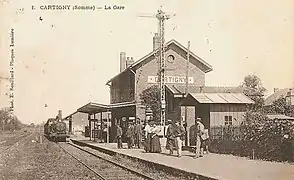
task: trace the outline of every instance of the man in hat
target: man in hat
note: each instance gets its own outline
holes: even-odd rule
[[[185,133],[184,127],[180,125],[180,122],[178,121],[176,121],[175,126],[176,124],[175,128],[174,133],[175,131],[175,142],[177,150],[178,157],[181,157],[182,153],[182,144],[184,139]]]
[[[166,146],[166,150],[167,148],[170,152],[170,155],[174,154],[173,153],[173,149],[175,141],[174,125],[173,127],[172,122],[172,120],[168,119],[168,126],[166,132],[166,139],[167,137]]]
[[[198,158],[199,156],[202,157],[203,155],[203,150],[204,150],[203,148],[201,136],[203,135],[204,131],[204,126],[202,122],[202,120],[199,116],[198,118],[196,118],[195,124],[197,128],[196,129],[196,153],[195,158]]]
[[[134,128],[131,121],[130,123],[129,121],[128,126],[126,133],[128,147],[129,149],[133,147],[133,143],[134,133]]]
[[[135,147],[138,147],[140,150],[141,146],[142,136],[143,135],[141,121],[140,123],[140,118],[137,118],[136,124],[135,127],[135,133],[134,131],[135,137]]]

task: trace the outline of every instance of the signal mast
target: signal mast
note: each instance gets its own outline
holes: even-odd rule
[[[165,67],[166,69],[165,60],[165,41],[164,37],[165,33],[164,21],[170,19],[172,15],[167,14],[161,10],[158,10],[156,16],[155,16],[158,20],[159,21],[159,25],[158,29],[159,31],[160,45],[159,50],[157,53],[159,54],[159,66],[158,77],[160,89],[160,93],[161,111],[161,116],[160,114],[161,124],[162,126],[165,125],[166,106],[165,89]],[[154,16],[140,16],[141,17],[147,17],[154,18]],[[173,16],[175,15],[174,13]]]

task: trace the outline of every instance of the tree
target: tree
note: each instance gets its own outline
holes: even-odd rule
[[[10,113],[9,108],[4,108],[0,110],[0,124],[1,130],[9,130],[14,131],[12,130],[17,130],[21,129],[21,126],[22,124],[15,115],[11,114],[11,111]]]
[[[260,79],[255,75],[247,75],[246,77],[245,75],[244,81],[242,84],[243,90],[244,88],[243,93],[254,101],[255,103],[251,108],[251,109],[256,110],[262,110],[262,108],[264,104],[264,94],[266,91],[266,90],[263,86]]]
[[[242,84],[244,94],[254,101],[254,104],[247,107],[244,117],[245,122],[244,120],[242,127],[246,132],[247,133],[242,133],[247,136],[247,135],[252,136],[250,135],[255,134],[255,130],[259,128],[265,121],[266,117],[265,113],[263,109],[264,101],[264,94],[266,90],[262,85],[261,80],[255,75],[248,75],[244,77],[244,80]]]
[[[268,113],[279,114],[283,114],[289,116],[294,116],[294,111],[292,106],[288,103],[287,102],[286,97],[281,96],[281,97],[274,101],[272,105],[269,108]]]
[[[143,105],[147,106],[151,108],[153,112],[153,114],[155,121],[159,121],[160,119],[160,112],[161,108],[160,99],[160,90],[158,86],[156,85],[154,85],[142,91],[140,95],[139,95]]]

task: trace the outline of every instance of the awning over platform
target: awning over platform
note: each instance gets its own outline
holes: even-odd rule
[[[131,102],[126,102],[110,104],[105,104],[95,103],[91,102],[81,107],[76,111],[79,112],[86,113],[90,114],[93,114],[98,113],[111,111],[112,109],[119,108],[127,107],[131,106],[135,106],[135,102],[133,101]]]
[[[187,97],[186,97],[181,105],[184,106],[192,106],[198,104],[198,103],[203,104],[252,104],[255,102],[253,101],[245,95],[241,93],[189,93]]]
[[[292,117],[287,116],[282,114],[270,114],[266,116],[268,117],[268,118],[273,120],[273,119],[288,120],[294,120],[294,118]]]
[[[131,101],[133,102],[127,102],[117,103],[111,104],[108,106],[112,109],[117,108],[127,107],[131,106],[135,106],[136,105],[135,101]]]
[[[96,103],[94,103],[91,102],[83,106],[78,109],[77,108],[77,112],[81,112],[91,114],[103,112],[107,112],[109,109],[108,105]]]
[[[75,114],[79,112],[76,111],[72,113],[64,118],[65,119],[69,119]]]

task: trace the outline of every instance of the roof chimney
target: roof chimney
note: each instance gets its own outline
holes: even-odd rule
[[[120,55],[120,72],[124,71],[126,68],[126,53],[125,52],[121,52]]]
[[[274,88],[274,93],[278,91],[280,89],[278,88]]]
[[[159,48],[160,46],[160,37],[158,33],[155,33],[154,37],[153,38],[153,50],[155,50]]]
[[[130,67],[134,62],[133,57],[127,57],[126,64],[126,68]]]

